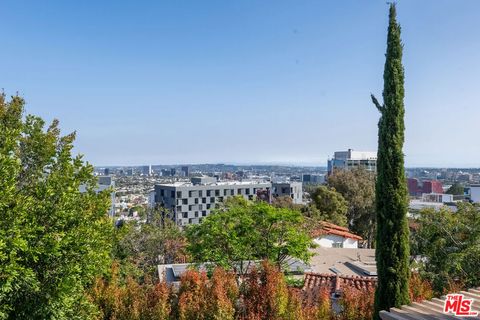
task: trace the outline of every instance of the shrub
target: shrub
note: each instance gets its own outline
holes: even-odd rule
[[[363,290],[359,290],[353,287],[345,287],[343,290],[342,296],[339,301],[340,306],[341,310],[338,315],[338,319],[343,320],[368,320],[372,319],[373,315],[374,299],[374,295],[375,291],[371,289]]]
[[[412,273],[409,282],[409,286],[410,300],[413,302],[420,302],[424,300],[429,300],[433,298],[433,290],[431,285],[429,281],[421,278],[421,276],[417,273]]]

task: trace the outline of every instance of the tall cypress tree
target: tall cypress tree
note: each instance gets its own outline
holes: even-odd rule
[[[377,225],[376,244],[376,255],[378,279],[378,285],[375,297],[375,318],[380,319],[378,314],[380,310],[387,310],[392,307],[398,307],[409,302],[409,294],[408,285],[410,273],[409,266],[409,233],[407,217],[407,188],[404,167],[404,155],[402,150],[404,142],[404,70],[402,64],[402,56],[401,29],[396,20],[396,5],[391,3],[389,13],[389,21],[386,58],[384,73],[383,106],[372,94],[372,101],[381,113],[378,125],[378,152],[376,194]]]

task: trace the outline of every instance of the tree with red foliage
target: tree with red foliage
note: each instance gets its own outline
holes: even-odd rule
[[[346,286],[348,287],[343,288],[342,296],[339,302],[341,307],[341,311],[338,315],[337,319],[342,320],[368,320],[372,319],[373,315],[374,307],[374,302],[375,290],[369,289],[359,290],[354,287],[350,287]]]
[[[244,309],[244,314],[239,318],[244,319],[272,319],[270,320],[284,319],[287,314],[289,299],[288,289],[282,272],[276,267],[267,262],[263,262],[259,272],[255,269],[250,272],[243,286],[242,301]]]

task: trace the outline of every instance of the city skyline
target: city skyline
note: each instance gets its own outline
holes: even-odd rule
[[[370,93],[381,96],[387,20],[385,1],[332,3],[320,2],[256,2],[164,3],[144,2],[140,5],[110,2],[45,3],[7,1],[4,5],[5,16],[1,22],[5,50],[0,51],[3,86],[7,95],[19,92],[27,100],[27,112],[40,115],[48,121],[58,117],[64,134],[77,130],[76,150],[95,166],[154,164],[211,163],[313,165],[324,166],[333,152],[350,148],[362,151],[376,150],[378,113],[370,100]],[[405,46],[406,126],[405,154],[407,167],[479,167],[480,147],[475,142],[475,132],[480,113],[476,76],[480,70],[480,44],[476,39],[476,13],[480,8],[480,2],[464,1],[461,7],[450,1],[400,1],[397,7]]]

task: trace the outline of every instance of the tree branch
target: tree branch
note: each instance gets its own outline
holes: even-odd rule
[[[382,114],[384,107],[385,106],[380,105],[380,104],[377,99],[373,94],[371,94],[371,98],[373,103],[376,107]]]

